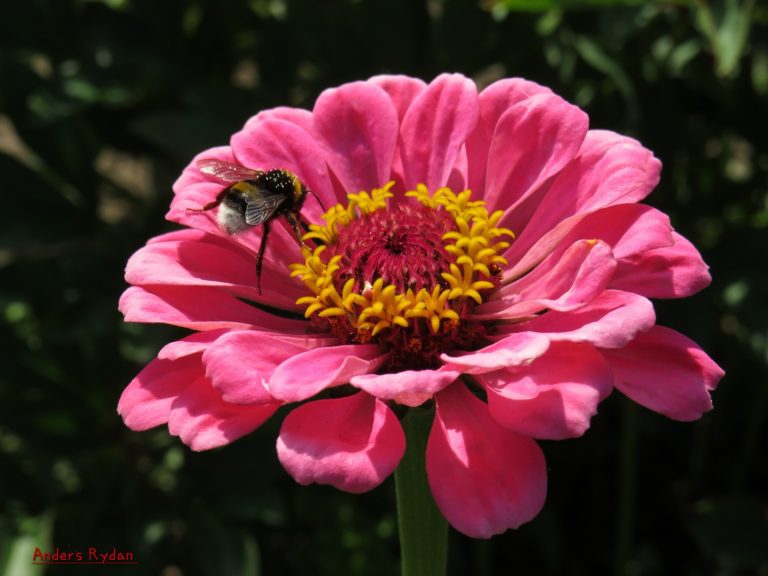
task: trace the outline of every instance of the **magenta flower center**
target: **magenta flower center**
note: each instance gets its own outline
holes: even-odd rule
[[[456,194],[446,187],[431,193],[422,185],[395,202],[389,185],[381,189],[349,195],[349,205],[337,204],[324,215],[325,225],[312,224],[304,239],[318,244],[313,250],[304,249],[305,263],[292,265],[292,275],[300,278],[311,294],[296,301],[307,306],[305,314],[318,330],[331,332],[343,343],[376,343],[389,353],[390,360],[384,369],[390,371],[439,367],[439,354],[457,349],[475,349],[485,343],[488,326],[470,320],[470,314],[500,282],[501,265],[507,262],[498,253],[510,245],[501,236],[513,236],[511,231],[496,226],[502,215],[501,210],[489,215],[483,201],[470,201],[471,191]]]
[[[394,285],[400,293],[410,289],[417,292],[423,288],[429,289],[444,282],[439,274],[449,269],[452,258],[443,246],[442,236],[454,227],[452,219],[444,210],[432,210],[416,202],[409,202],[384,210],[379,210],[351,222],[339,231],[338,239],[331,254],[342,254],[339,277],[342,281],[352,277],[355,281],[355,289],[362,288],[366,282],[373,284],[372,279],[382,278],[385,285]]]

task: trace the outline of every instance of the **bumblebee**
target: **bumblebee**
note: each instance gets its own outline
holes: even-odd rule
[[[289,223],[300,245],[304,247],[300,225],[306,226],[301,219],[300,212],[307,194],[311,193],[315,196],[322,207],[322,203],[317,195],[305,186],[295,174],[283,169],[262,170],[252,169],[214,159],[202,159],[197,162],[197,168],[204,174],[210,175],[230,185],[220,192],[215,199],[198,210],[204,212],[218,207],[217,220],[220,227],[228,234],[233,235],[255,226],[262,225],[263,234],[259,247],[256,264],[257,285],[260,294],[262,266],[272,219],[282,216]]]

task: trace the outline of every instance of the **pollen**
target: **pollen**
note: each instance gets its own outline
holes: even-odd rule
[[[481,338],[483,334],[468,318],[473,308],[483,302],[498,285],[502,267],[507,263],[501,254],[515,237],[511,230],[499,226],[503,211],[489,213],[483,201],[473,201],[469,189],[455,194],[450,188],[441,188],[432,193],[422,184],[396,199],[391,182],[381,188],[349,194],[347,206],[336,204],[322,216],[324,224],[311,224],[303,238],[306,242],[315,241],[316,247],[303,249],[304,263],[291,264],[291,274],[303,283],[309,294],[296,300],[315,327],[333,333],[344,343],[377,343],[390,352],[394,368],[437,366],[440,354]]]

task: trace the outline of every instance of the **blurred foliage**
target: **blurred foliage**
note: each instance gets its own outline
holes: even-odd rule
[[[172,227],[163,221],[173,180],[195,152],[224,142],[256,111],[277,105],[310,106],[323,88],[388,71],[430,78],[443,71],[462,71],[483,85],[505,76],[523,76],[548,85],[589,112],[592,126],[633,134],[666,163],[661,183],[649,202],[671,214],[675,226],[701,249],[713,271],[713,285],[690,300],[657,303],[659,319],[699,341],[729,373],[715,396],[716,410],[694,424],[674,423],[613,396],[605,402],[589,433],[579,441],[543,444],[551,471],[548,504],[536,521],[487,542],[451,535],[450,573],[689,575],[768,574],[768,460],[765,456],[768,382],[768,7],[752,0],[650,3],[610,0],[387,1],[337,0],[232,0],[13,0],[4,3],[0,31],[0,168],[4,211],[0,240],[0,571],[13,576],[67,572],[30,565],[34,548],[133,550],[142,565],[124,572],[166,575],[293,574],[394,574],[399,566],[392,480],[371,493],[355,497],[324,487],[298,487],[280,468],[273,450],[281,414],[251,436],[212,453],[192,453],[163,430],[138,434],[126,430],[114,410],[121,390],[164,343],[182,333],[169,327],[124,325],[116,308],[126,258],[152,236]]]

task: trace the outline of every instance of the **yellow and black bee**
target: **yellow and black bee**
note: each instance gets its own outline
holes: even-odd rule
[[[283,216],[291,226],[299,243],[304,246],[300,227],[303,223],[300,217],[300,212],[308,192],[313,194],[323,206],[318,196],[304,185],[295,174],[283,169],[262,170],[252,169],[215,159],[202,159],[197,162],[198,169],[203,173],[230,184],[217,195],[216,199],[202,207],[199,211],[207,211],[218,207],[217,220],[220,227],[230,235],[236,234],[251,227],[263,225],[263,233],[256,261],[257,284],[260,294],[262,265],[271,223],[274,218]]]

